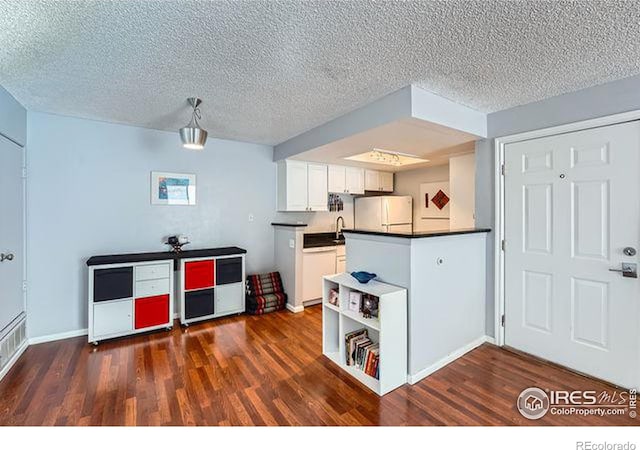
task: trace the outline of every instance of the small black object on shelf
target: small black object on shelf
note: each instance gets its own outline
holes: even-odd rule
[[[174,253],[180,253],[183,246],[190,243],[186,237],[181,235],[176,235],[167,237],[167,242],[164,243],[171,246]]]

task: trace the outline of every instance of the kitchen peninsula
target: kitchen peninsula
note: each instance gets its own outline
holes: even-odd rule
[[[472,228],[456,230],[396,233],[358,230],[343,230],[346,240],[347,272],[364,271],[376,273],[379,281],[406,288],[408,295],[408,347],[407,380],[413,384],[486,341],[485,326],[486,279],[485,275],[486,233],[492,230]]]
[[[307,224],[273,222],[275,250],[274,255],[276,269],[280,272],[288,298],[287,309],[295,313],[302,312],[304,307],[319,303],[322,296],[322,276],[344,272],[346,265],[345,242],[341,233],[337,232],[306,231]]]

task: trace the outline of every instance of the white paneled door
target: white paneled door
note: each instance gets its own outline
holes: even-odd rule
[[[0,332],[24,312],[23,288],[22,290],[24,267],[24,240],[23,236],[24,230],[23,208],[24,204],[24,194],[22,174],[23,160],[23,148],[0,136],[0,279]]]
[[[506,345],[625,387],[634,387],[640,385],[640,280],[620,272],[623,263],[637,265],[640,240],[640,122],[630,122],[509,144],[505,148],[505,341]]]

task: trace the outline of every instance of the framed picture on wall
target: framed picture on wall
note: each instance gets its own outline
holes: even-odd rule
[[[151,204],[156,205],[196,205],[196,174],[189,174],[162,172],[151,172]]]
[[[420,186],[420,216],[424,219],[449,219],[450,213],[450,199],[449,182],[447,181],[440,182],[422,183]]]

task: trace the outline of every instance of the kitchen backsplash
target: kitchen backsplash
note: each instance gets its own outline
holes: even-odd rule
[[[343,202],[343,210],[338,212],[277,212],[274,219],[275,222],[280,222],[293,223],[300,222],[305,223],[309,226],[304,231],[335,231],[336,221],[339,216],[343,217],[345,221],[345,228],[349,228],[353,227],[354,221],[354,201],[352,196],[348,195],[340,195],[340,198]]]

